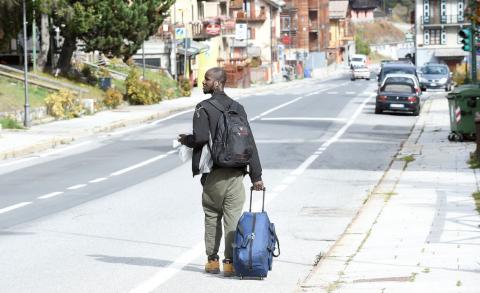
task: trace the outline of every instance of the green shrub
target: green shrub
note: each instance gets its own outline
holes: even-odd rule
[[[98,82],[98,78],[97,77],[92,70],[90,66],[86,65],[84,65],[81,71],[81,73],[86,81],[88,83],[94,85]]]
[[[184,97],[187,97],[191,95],[191,85],[189,80],[184,78],[181,78],[179,81],[179,85],[180,95]]]
[[[23,126],[15,120],[7,117],[8,118],[0,118],[0,124],[2,128],[7,129],[23,129]]]
[[[126,86],[127,96],[129,102],[133,105],[148,105],[152,104],[157,103],[162,100],[165,95],[164,91],[159,83],[154,81],[148,80],[140,80],[140,72],[136,67],[132,66],[125,82]]]
[[[103,98],[103,104],[107,107],[113,109],[117,108],[123,101],[123,94],[119,91],[115,89],[111,88],[105,92],[104,100]]]
[[[49,114],[56,118],[67,119],[80,116],[83,114],[84,110],[78,98],[76,98],[74,94],[67,90],[61,89],[59,92],[53,93],[46,97],[45,102]]]
[[[362,37],[356,36],[355,41],[356,46],[356,50],[357,54],[361,54],[368,55],[370,54],[370,47],[368,43],[369,42],[364,41]]]

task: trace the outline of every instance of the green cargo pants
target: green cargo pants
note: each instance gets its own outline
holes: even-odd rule
[[[203,186],[202,203],[205,215],[205,239],[206,253],[208,256],[217,254],[222,236],[222,216],[223,222],[225,238],[225,245],[224,258],[233,259],[233,250],[232,245],[237,224],[242,212],[245,199],[245,192],[243,182],[244,174],[243,170],[223,168],[218,168],[209,173]]]

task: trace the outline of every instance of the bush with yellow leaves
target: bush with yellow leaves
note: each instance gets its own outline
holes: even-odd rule
[[[83,106],[81,104],[79,99],[70,91],[65,89],[62,89],[59,91],[51,94],[46,97],[45,102],[49,114],[56,118],[61,119],[68,119],[81,116],[84,112]]]
[[[164,93],[159,83],[154,81],[144,80],[140,80],[140,72],[133,66],[132,66],[125,82],[126,86],[127,94],[128,101],[133,105],[148,105],[157,103],[162,100]]]
[[[118,107],[123,101],[123,94],[119,91],[115,89],[111,88],[109,88],[105,93],[103,100],[103,104],[108,108],[114,109]]]

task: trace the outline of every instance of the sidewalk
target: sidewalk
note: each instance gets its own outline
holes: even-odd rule
[[[4,129],[0,131],[0,160],[22,156],[53,148],[59,145],[68,144],[76,140],[90,136],[97,133],[111,131],[117,128],[136,125],[167,116],[179,111],[191,109],[199,102],[204,99],[210,96],[203,93],[201,88],[194,88],[191,97],[185,97],[172,100],[163,101],[158,104],[146,106],[128,106],[113,110],[99,112],[94,115],[74,119],[57,121],[34,126],[27,130],[12,130]],[[283,82],[271,84],[257,85],[245,89],[229,88],[225,90],[232,98],[238,98],[262,92],[274,91],[319,81],[315,79],[303,79],[289,82]],[[343,72],[340,71],[328,78],[336,77]]]
[[[451,143],[447,139],[450,127],[447,101],[443,96],[427,101],[412,133],[388,171],[344,234],[314,269],[306,280],[300,286],[297,292],[339,292],[343,293],[358,292],[398,293],[455,292],[480,292],[480,217],[476,210],[472,193],[478,190],[478,172],[468,168],[467,162],[469,155],[475,148],[475,143]],[[406,157],[415,159],[407,164]]]

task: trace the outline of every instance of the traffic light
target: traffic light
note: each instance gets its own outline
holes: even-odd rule
[[[471,50],[472,38],[472,36],[473,38],[471,29],[467,28],[463,28],[465,29],[460,30],[458,34],[462,39],[461,41],[462,45],[463,43],[462,50],[470,52]]]

